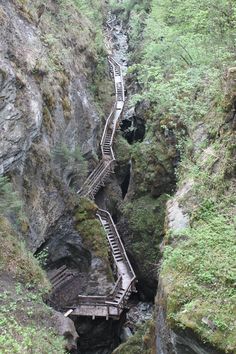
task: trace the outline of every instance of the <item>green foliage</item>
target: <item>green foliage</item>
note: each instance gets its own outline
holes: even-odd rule
[[[44,272],[37,261],[33,256],[32,253],[27,250],[23,240],[19,236],[12,228],[7,220],[3,216],[0,219],[0,240],[2,246],[0,250],[0,270],[4,269],[12,274],[17,278],[20,279],[26,283],[31,283],[31,284],[47,291],[49,288],[49,283]]]
[[[183,159],[178,170],[179,184],[183,181],[193,180],[192,191],[180,199],[180,203],[190,214],[191,228],[179,234],[169,235],[169,240],[172,245],[165,248],[165,260],[161,275],[165,283],[165,288],[168,293],[168,315],[173,326],[193,329],[205,340],[228,352],[233,352],[236,347],[236,329],[234,319],[236,294],[235,289],[235,278],[236,274],[234,260],[236,256],[235,239],[235,207],[236,203],[235,190],[232,170],[235,165],[231,152],[234,145],[230,135],[226,135],[223,141],[218,140],[207,147],[203,145],[194,156],[186,150]],[[206,325],[206,318],[212,325]]]
[[[8,178],[3,176],[0,176],[0,215],[5,215],[12,212],[16,214],[18,214],[22,209],[22,204],[20,200],[19,196],[17,192],[14,192],[12,184],[10,183]]]
[[[154,352],[155,342],[155,325],[153,322],[153,320],[149,320],[143,325],[138,328],[134,335],[130,337],[126,343],[120,345],[113,353],[114,354],[150,354]]]
[[[235,234],[235,225],[233,221],[218,213],[214,204],[207,202],[198,209],[198,212],[196,220],[191,228],[182,233],[183,239],[177,246],[166,247],[164,258],[164,263],[162,273],[168,293],[167,302],[169,318],[176,325],[185,328],[191,328],[206,340],[220,348],[227,351],[234,351],[236,344],[236,331],[234,314],[236,309],[236,292],[234,287],[235,279],[235,261],[236,257]],[[204,323],[203,318],[206,318],[212,322],[215,327],[214,331]]]
[[[63,171],[67,168],[68,168],[72,169],[74,174],[79,178],[84,178],[87,174],[87,162],[84,158],[82,154],[79,146],[76,146],[74,150],[71,150],[64,144],[56,146],[53,155],[56,163],[59,163]]]
[[[138,142],[132,145],[131,150],[131,156],[133,164],[133,176],[135,184],[136,194],[137,196],[149,193],[155,195],[156,191],[159,191],[159,195],[162,193],[169,192],[168,187],[170,183],[174,178],[174,171],[172,163],[172,160],[175,156],[175,149],[171,145],[167,146],[162,136],[154,131],[150,128],[146,135],[144,142]]]
[[[46,247],[46,248],[39,252],[37,254],[35,257],[38,261],[41,267],[43,268],[47,265],[48,255],[48,247]]]
[[[151,273],[156,269],[156,264],[160,254],[159,246],[164,233],[165,204],[168,197],[164,195],[157,199],[146,196],[136,199],[129,203],[126,203],[123,208],[123,212],[125,216],[129,221],[129,226],[133,235],[132,244],[132,251],[137,259],[142,259],[142,268],[144,272]]]
[[[4,284],[9,289],[3,291],[0,296],[0,352],[4,354],[11,353],[20,353],[24,354],[31,353],[61,353],[65,353],[64,346],[64,342],[63,338],[57,335],[50,326],[51,311],[42,301],[40,295],[29,290],[20,283],[16,283],[15,288],[9,288],[9,282]]]
[[[131,155],[131,148],[127,141],[120,134],[116,136],[114,147],[114,150],[117,162],[122,165],[124,165],[128,163],[130,159]]]
[[[83,239],[85,246],[96,254],[96,256],[100,257],[105,260],[109,265],[108,253],[108,249],[106,235],[104,229],[99,221],[96,216],[97,207],[95,203],[90,200],[86,198],[81,198],[79,206],[75,213],[76,227],[78,231],[81,235]]]
[[[135,144],[133,150],[133,169],[137,176],[136,181],[144,194],[148,186],[155,184],[155,169],[160,156],[168,156],[158,151],[154,137],[163,129],[172,130],[178,138],[185,135],[185,139],[179,139],[178,147],[181,151],[181,163],[177,173],[179,183],[192,181],[192,187],[185,197],[178,196],[180,205],[190,216],[191,227],[183,233],[168,235],[169,246],[165,247],[164,264],[161,273],[164,288],[167,294],[167,314],[172,327],[189,328],[197,333],[200,337],[226,352],[235,352],[236,345],[235,306],[235,211],[236,200],[235,195],[235,144],[232,132],[221,132],[225,119],[223,93],[221,78],[227,66],[234,66],[236,38],[235,34],[236,14],[236,4],[229,0],[208,1],[186,0],[181,1],[161,0],[150,1],[150,12],[142,5],[137,4],[126,11],[130,26],[129,43],[132,49],[131,59],[134,64],[129,71],[138,79],[141,88],[134,98],[133,103],[144,100],[150,102],[150,110],[147,121],[147,136],[142,144]],[[201,121],[208,134],[204,140],[195,138],[194,146],[192,137]],[[142,224],[141,216],[134,222],[138,225]],[[128,1],[129,5],[134,1]]]
[[[226,0],[218,0],[217,4],[207,1],[186,0],[181,2],[168,0],[151,1],[151,11],[148,16],[144,6],[136,6],[132,9],[130,17],[131,30],[130,41],[132,46],[136,49],[132,55],[132,59],[135,63],[130,70],[135,72],[143,90],[134,98],[135,101],[147,99],[152,103],[155,117],[165,117],[173,121],[181,119],[187,126],[194,121],[202,119],[209,109],[210,103],[218,97],[219,85],[219,79],[225,66],[233,63],[235,56],[235,34],[234,29],[236,18],[236,5]]]

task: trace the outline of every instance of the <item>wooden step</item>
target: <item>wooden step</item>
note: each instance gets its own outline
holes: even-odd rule
[[[57,275],[59,274],[63,271],[67,269],[66,265],[61,266],[60,268],[56,269],[54,273],[50,276],[49,275],[49,280],[52,281],[55,277],[59,276]]]

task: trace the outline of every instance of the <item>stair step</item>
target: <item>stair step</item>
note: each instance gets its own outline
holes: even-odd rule
[[[67,269],[66,265],[64,265],[62,266],[56,270],[54,274],[53,275],[49,277],[50,282],[51,281],[64,271]]]
[[[65,274],[64,275],[64,276],[58,279],[52,283],[52,287],[54,288],[61,284],[66,280],[72,277],[72,274],[67,274],[69,273]]]
[[[121,254],[117,255],[114,255],[114,256],[116,260],[120,259],[124,259],[123,258]]]

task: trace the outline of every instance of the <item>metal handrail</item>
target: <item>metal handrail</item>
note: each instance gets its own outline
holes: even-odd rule
[[[129,268],[133,278],[134,276],[135,278],[135,274],[128,258],[122,241],[117,230],[116,225],[115,225],[110,213],[107,211],[102,209],[98,209],[98,212],[103,213],[108,216],[109,220],[112,225],[113,229],[115,230],[116,236],[118,240],[122,250],[122,254],[125,256],[126,262]]]

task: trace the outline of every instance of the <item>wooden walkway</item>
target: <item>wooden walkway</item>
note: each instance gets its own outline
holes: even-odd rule
[[[97,215],[106,232],[107,240],[114,260],[115,270],[117,280],[111,293],[107,296],[88,296],[78,295],[78,305],[67,312],[68,314],[82,316],[101,317],[118,319],[123,311],[127,306],[127,303],[131,293],[136,291],[135,285],[136,281],[136,277],[128,258],[120,236],[109,212],[98,208]],[[87,179],[82,187],[78,192],[79,195],[93,199],[102,186],[104,186],[108,178],[114,170],[115,158],[113,150],[113,141],[117,125],[123,109],[125,100],[123,79],[121,67],[111,56],[109,58],[110,71],[114,80],[116,95],[116,102],[109,116],[106,121],[100,145],[102,153],[102,159]]]

